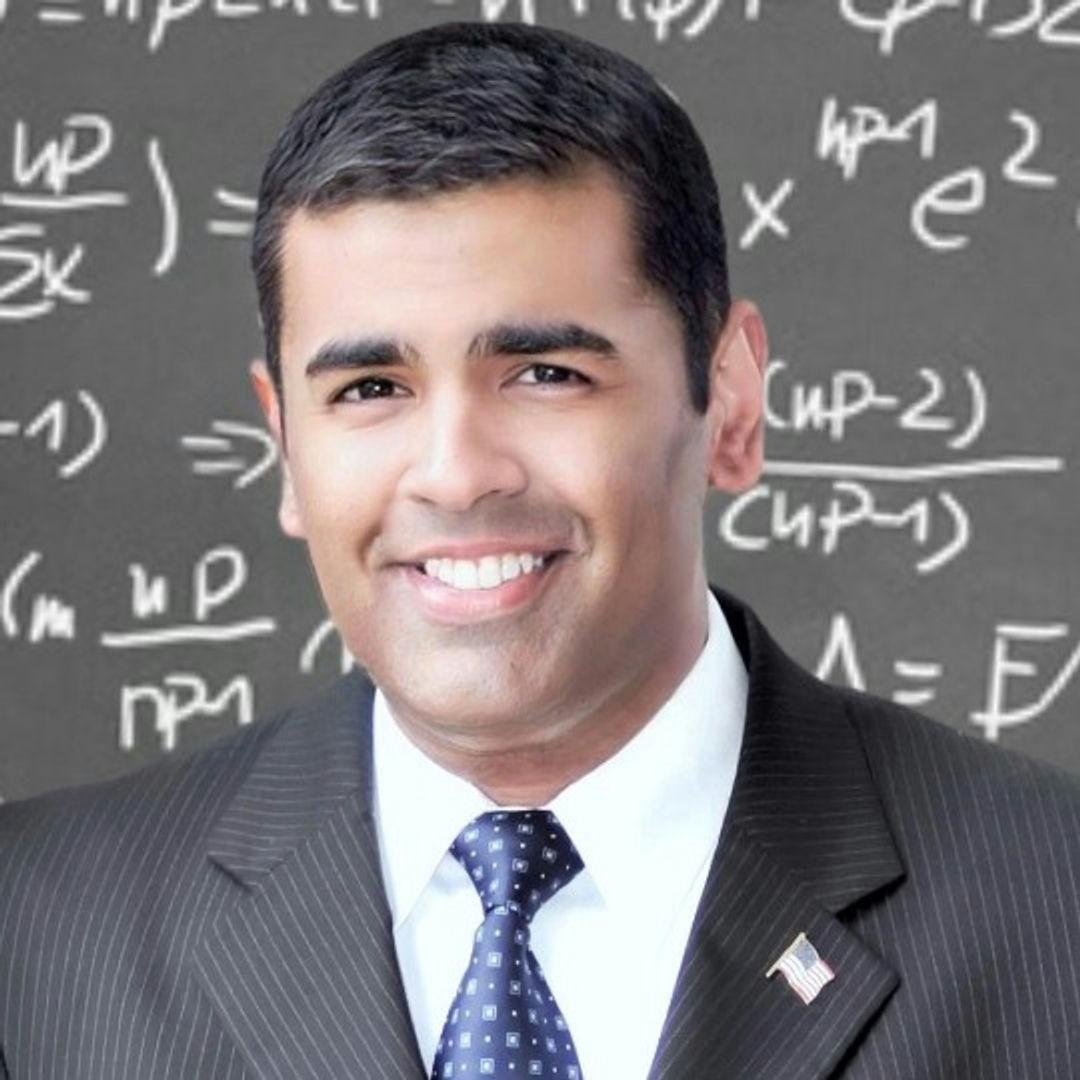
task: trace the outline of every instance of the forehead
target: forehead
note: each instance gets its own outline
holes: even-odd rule
[[[514,178],[414,200],[363,200],[325,212],[294,211],[284,229],[282,256],[282,355],[310,346],[316,337],[349,329],[396,329],[372,324],[404,317],[447,329],[467,317],[486,319],[533,315],[615,315],[618,309],[656,303],[656,298],[641,282],[628,202],[606,169],[596,167],[559,181]]]

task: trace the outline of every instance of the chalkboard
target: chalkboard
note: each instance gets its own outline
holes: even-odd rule
[[[328,74],[385,39],[444,20],[515,20],[557,26],[624,52],[654,72],[694,119],[710,152],[724,202],[734,292],[757,300],[769,328],[767,467],[759,485],[737,498],[711,497],[703,524],[710,578],[751,602],[786,650],[821,676],[904,702],[969,732],[1080,772],[1080,521],[1078,479],[1080,380],[1080,3],[1075,0],[429,0],[0,0],[0,796],[9,799],[117,774],[203,745],[325,685],[350,662],[327,619],[302,546],[277,529],[278,470],[246,374],[261,346],[248,253],[257,179],[270,144],[291,109]]]

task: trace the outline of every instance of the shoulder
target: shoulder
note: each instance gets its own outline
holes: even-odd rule
[[[896,767],[908,765],[953,776],[957,780],[982,778],[986,783],[1008,787],[1017,796],[1038,791],[1053,792],[1066,799],[1080,799],[1080,778],[1060,768],[998,745],[973,732],[964,731],[906,707],[861,691],[833,688],[842,700],[848,715],[868,753]],[[948,776],[942,775],[936,779],[944,782]]]
[[[942,828],[993,815],[1006,820],[1034,821],[1037,815],[1053,814],[1052,830],[1059,836],[1080,812],[1080,777],[990,742],[974,732],[968,732],[866,692],[826,684],[787,655],[771,636],[749,605],[723,589],[713,586],[751,676],[750,695],[766,698],[768,708],[791,717],[783,738],[799,743],[811,724],[818,742],[825,740],[836,753],[851,750],[851,732],[871,774],[886,812],[897,823],[925,824],[928,815],[950,814]],[[1063,839],[1074,849],[1080,848],[1079,829]]]
[[[5,906],[41,889],[76,887],[79,877],[116,884],[149,877],[165,852],[175,864],[195,851],[257,763],[272,748],[282,766],[310,770],[319,766],[315,756],[340,754],[335,725],[365,683],[362,672],[353,671],[291,707],[282,709],[189,755],[164,760],[115,779],[62,789],[0,806],[0,934],[2,938]]]
[[[3,886],[5,869],[12,860],[52,845],[83,844],[88,834],[103,834],[111,843],[134,838],[140,822],[164,818],[194,822],[212,821],[220,807],[229,799],[269,743],[286,741],[292,750],[321,745],[320,732],[339,716],[366,683],[363,672],[357,668],[306,698],[219,739],[199,751],[162,760],[114,779],[63,788],[34,797],[0,805],[0,890]]]
[[[981,871],[998,883],[1020,879],[1035,880],[1061,897],[1080,898],[1080,778],[895,703],[861,691],[832,686],[820,680],[788,656],[772,638],[750,607],[726,591],[714,587],[751,675],[750,696],[761,707],[786,719],[772,726],[772,739],[757,751],[763,754],[787,753],[797,763],[811,754],[810,766],[820,782],[842,785],[827,798],[808,787],[803,796],[842,812],[845,779],[866,773],[911,879],[934,887],[963,888],[965,875],[974,875],[977,888]]]
[[[836,689],[856,732],[896,837],[908,851],[943,857],[946,850],[957,847],[977,857],[976,866],[1008,862],[1020,872],[1051,861],[1080,871],[1080,778],[1050,764],[1040,762],[886,700],[852,690]]]
[[[0,904],[15,880],[73,856],[77,862],[87,850],[105,846],[126,847],[161,841],[160,829],[168,831],[170,841],[183,843],[182,831],[198,832],[201,821],[210,818],[265,743],[289,716],[287,710],[228,735],[198,752],[152,764],[115,779],[69,787],[0,806]],[[158,827],[156,840],[146,832],[149,822]]]
[[[247,842],[243,817],[226,826],[230,808],[240,801],[275,819],[282,798],[307,785],[317,790],[340,769],[344,727],[356,735],[355,710],[345,708],[356,696],[357,680],[344,677],[313,696],[184,757],[168,759],[113,780],[63,789],[0,807],[0,1016],[4,1012],[5,972],[37,972],[35,978],[51,978],[68,959],[85,975],[84,957],[92,964],[138,964],[158,970],[172,970],[180,950],[233,894],[233,884],[211,857],[211,838]]]
[[[112,911],[125,893],[153,898],[160,892],[193,880],[200,865],[199,844],[263,747],[290,717],[288,709],[240,730],[192,754],[156,763],[115,779],[66,788],[0,806],[0,953],[30,932],[47,932],[46,923],[80,913],[84,923],[92,922],[96,913]]]

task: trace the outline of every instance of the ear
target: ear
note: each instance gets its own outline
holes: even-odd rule
[[[768,354],[767,336],[763,319],[755,304],[746,299],[736,299],[731,305],[710,364],[710,399],[706,417],[710,432],[708,479],[711,486],[730,492],[741,491],[753,485],[761,474],[764,458],[763,386]]]
[[[264,360],[256,359],[249,365],[249,373],[253,388],[269,429],[277,445],[282,474],[282,490],[279,508],[279,522],[284,532],[291,537],[303,538],[305,533],[296,498],[284,437],[281,406],[276,387]]]

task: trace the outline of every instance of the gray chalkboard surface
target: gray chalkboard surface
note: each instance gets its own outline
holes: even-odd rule
[[[759,485],[739,498],[710,501],[704,522],[710,577],[753,603],[786,649],[823,677],[907,702],[955,726],[1080,772],[1080,601],[1078,479],[1080,380],[1080,4],[1074,0],[429,0],[0,0],[0,797],[110,776],[197,747],[325,684],[349,662],[325,616],[303,547],[278,533],[276,463],[247,381],[247,363],[261,348],[247,258],[256,181],[269,145],[290,109],[325,76],[377,42],[442,20],[518,20],[558,26],[623,51],[656,73],[698,124],[718,176],[728,226],[734,291],[759,302],[770,330],[767,467]]]

